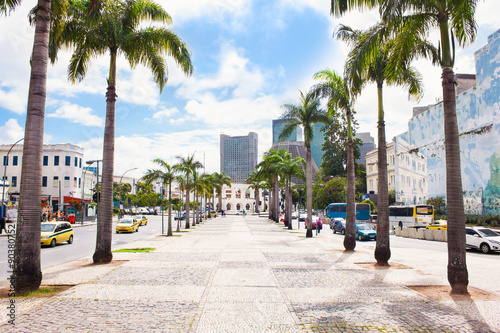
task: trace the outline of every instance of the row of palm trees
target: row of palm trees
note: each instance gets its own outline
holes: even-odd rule
[[[215,193],[219,199],[219,207],[222,207],[222,189],[224,185],[231,186],[231,178],[227,176],[224,172],[220,173],[215,172],[211,174],[204,173],[200,174],[198,170],[204,167],[200,161],[195,160],[194,154],[186,157],[181,156],[177,156],[178,164],[172,165],[159,158],[152,160],[159,167],[154,169],[148,169],[142,179],[148,184],[159,181],[163,188],[168,188],[168,219],[167,236],[172,236],[172,223],[171,219],[172,215],[172,182],[176,181],[179,185],[180,191],[185,191],[186,199],[186,203],[185,207],[186,213],[185,229],[190,229],[190,201],[191,193],[193,192],[196,205],[193,216],[192,227],[201,221],[201,215],[199,215],[199,197],[205,197],[205,207],[208,207],[207,202],[212,197],[212,202],[211,206],[215,207],[214,203]],[[179,223],[177,225],[177,232],[181,231]]]
[[[139,63],[150,69],[161,92],[168,80],[168,72],[164,55],[170,56],[187,76],[192,75],[193,67],[190,53],[184,42],[171,30],[165,27],[171,24],[172,20],[170,16],[161,6],[149,0],[38,0],[36,7],[31,12],[31,21],[35,26],[35,34],[32,55],[30,61],[31,67],[26,124],[25,129],[18,223],[17,227],[14,271],[15,277],[15,290],[18,295],[37,290],[41,284],[40,249],[39,239],[40,231],[39,214],[41,198],[41,179],[47,71],[47,60],[56,61],[58,51],[64,47],[74,51],[68,67],[68,77],[73,84],[84,79],[93,59],[109,52],[110,60],[109,75],[106,79],[108,85],[106,95],[106,116],[103,149],[103,168],[96,247],[92,260],[96,263],[106,263],[112,261],[111,242],[113,207],[113,188],[116,88],[117,58],[119,54],[124,55],[133,69]],[[22,0],[5,0],[0,2],[0,14],[7,14],[20,4]],[[145,27],[141,24],[145,21],[157,22],[161,25]]]

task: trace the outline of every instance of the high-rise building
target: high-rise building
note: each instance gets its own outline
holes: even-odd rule
[[[272,121],[273,143],[278,143],[279,141],[278,137],[279,138],[286,123],[286,120],[280,119],[276,119]],[[293,141],[291,142],[303,141],[302,129],[298,126],[295,131],[289,136],[283,140],[280,141]]]
[[[359,148],[360,148],[360,156],[356,161],[356,163],[365,165],[366,163],[366,154],[371,151],[375,149],[376,147],[374,140],[375,139],[371,136],[369,132],[365,132],[361,133],[356,133],[355,137],[356,139],[360,139],[363,143]]]
[[[312,139],[310,144],[311,152],[311,156],[318,168],[321,166],[323,153],[322,148],[324,141],[324,134],[321,130],[325,125],[322,123],[314,123],[313,125],[312,123],[313,133],[313,139]]]
[[[220,161],[221,171],[231,178],[231,181],[237,183],[244,183],[249,175],[255,168],[257,164],[258,152],[258,137],[257,133],[251,132],[246,136],[237,136],[233,137],[223,134],[220,135]]]

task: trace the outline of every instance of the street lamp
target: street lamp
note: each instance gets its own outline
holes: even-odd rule
[[[5,194],[5,185],[6,173],[8,157],[11,151],[17,143],[25,139],[23,138],[21,138],[12,145],[9,150],[5,158],[4,163],[4,169],[3,182],[2,201],[2,217],[5,216],[6,212],[6,207],[4,210]]]
[[[120,202],[122,198],[122,192],[121,194],[122,186],[122,180],[125,174],[130,171],[139,169],[137,168],[132,168],[128,170],[123,173],[120,179],[119,184],[120,190],[119,195],[120,193]],[[118,214],[118,219],[120,219],[120,215],[122,214]]]
[[[89,167],[95,162],[97,163],[96,176],[96,186],[97,200],[96,205],[97,203],[96,210],[96,215],[98,218],[100,196],[99,193],[99,162],[102,162],[102,160],[90,160],[85,162],[87,163]]]
[[[82,226],[84,221],[86,211],[85,206],[85,200],[84,195],[86,178],[86,172],[87,172],[90,165],[89,165],[84,169],[83,173],[82,192],[81,196],[82,198],[82,208],[81,221]]]

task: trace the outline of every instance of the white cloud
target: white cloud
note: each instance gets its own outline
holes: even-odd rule
[[[11,144],[20,139],[24,137],[24,130],[18,123],[16,119],[8,119],[3,126],[0,126],[0,141],[4,144]]]
[[[104,120],[96,115],[92,114],[93,110],[91,108],[85,107],[67,102],[62,102],[62,105],[58,108],[52,113],[48,113],[46,117],[53,118],[60,118],[69,120],[71,122],[80,124],[86,126],[94,126],[99,127],[104,126]]]
[[[157,121],[161,123],[162,122],[164,118],[169,118],[173,115],[180,112],[179,111],[176,107],[168,109],[169,108],[166,108],[161,110],[153,114],[152,118]]]

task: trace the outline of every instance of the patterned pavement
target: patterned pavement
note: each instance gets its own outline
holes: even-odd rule
[[[179,237],[152,237],[128,244],[126,248],[137,247],[156,247],[152,253],[114,253],[115,265],[88,265],[84,259],[55,266],[45,270],[43,284],[78,284],[59,295],[43,299],[16,299],[16,325],[7,324],[7,311],[3,310],[0,325],[0,332],[290,332],[500,332],[500,297],[490,300],[436,301],[407,287],[411,285],[441,283],[443,278],[422,260],[422,266],[415,267],[418,261],[407,261],[403,269],[376,270],[364,267],[358,263],[373,262],[373,243],[364,242],[352,253],[344,253],[341,236],[332,237],[325,228],[318,237],[306,239],[304,229],[290,231],[262,217],[248,215],[219,217],[202,223]],[[394,253],[398,259],[410,254],[413,259],[426,254],[408,248],[406,253]],[[500,291],[500,283],[497,276],[489,282],[490,292]],[[1,299],[1,309],[6,309],[9,299]]]

